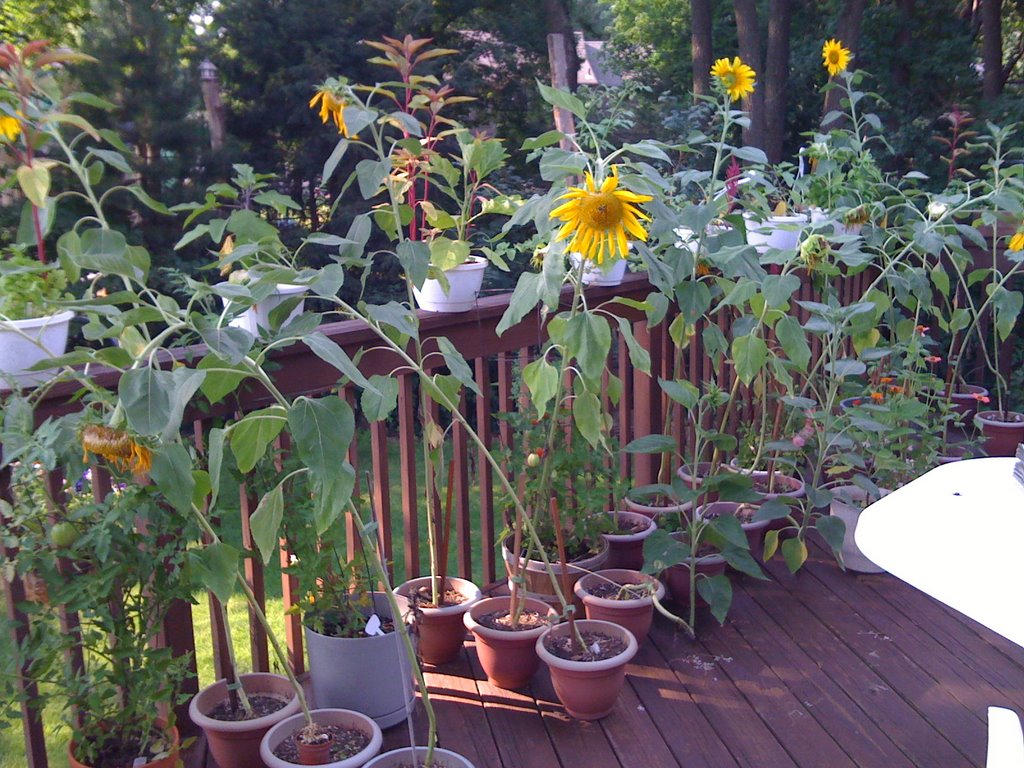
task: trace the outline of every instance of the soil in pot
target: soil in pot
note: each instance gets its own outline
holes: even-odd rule
[[[354,728],[346,728],[335,725],[321,725],[319,729],[330,735],[329,746],[326,757],[321,763],[300,763],[299,746],[297,737],[300,731],[295,732],[283,741],[273,750],[273,754],[280,759],[297,764],[321,764],[329,762],[336,762],[347,759],[359,753],[369,745],[370,740],[364,731]]]
[[[251,713],[247,713],[241,705],[234,706],[229,699],[222,701],[206,714],[210,718],[222,721],[233,722],[238,722],[255,719],[269,715],[282,709],[289,703],[289,699],[272,694],[257,694],[248,696],[251,709]]]
[[[546,626],[548,622],[546,615],[538,611],[526,609],[521,612],[518,623],[513,626],[510,610],[504,609],[484,614],[476,618],[478,623],[490,629],[509,632],[531,630]]]
[[[69,764],[73,768],[104,768],[108,766],[133,766],[140,758],[146,762],[137,764],[143,768],[173,768],[178,762],[179,731],[172,727],[168,733],[164,720],[158,718],[153,725],[147,749],[141,749],[142,739],[138,736],[106,740],[102,748],[92,764],[82,763],[75,755],[78,745],[73,742],[68,745]]]
[[[633,584],[621,584],[606,582],[586,588],[589,594],[603,599],[624,601],[638,599],[642,599],[648,596],[650,592],[647,588],[641,585]]]
[[[554,655],[566,660],[580,662],[592,662],[601,661],[613,658],[619,655],[627,648],[627,644],[620,638],[611,636],[601,632],[589,631],[580,631],[580,636],[583,640],[585,647],[581,648],[572,636],[555,636],[549,635],[545,640],[545,648]]]

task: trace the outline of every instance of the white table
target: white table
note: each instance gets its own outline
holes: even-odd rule
[[[869,506],[859,517],[854,541],[868,558],[899,578],[1024,647],[1024,488],[1013,477],[1014,458],[985,458],[956,462],[938,467]]]

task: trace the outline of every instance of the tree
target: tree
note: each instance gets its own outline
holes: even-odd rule
[[[867,0],[845,0],[836,25],[836,38],[852,53],[856,65],[859,48],[863,17]],[[826,97],[822,113],[823,117],[839,109],[841,89],[831,89]],[[823,128],[827,128],[829,124],[823,122]]]
[[[4,0],[0,5],[0,39],[18,45],[32,40],[45,39],[58,46],[76,47],[79,43],[79,33],[82,26],[91,16],[89,0]]]
[[[693,92],[698,95],[708,95],[710,91],[710,71],[713,60],[712,33],[712,15],[711,0],[691,0],[691,50],[693,74]]]
[[[1003,65],[1002,32],[1002,0],[981,0],[982,61],[983,65],[983,97],[987,100],[992,100],[998,97],[1003,89],[1004,78]]]
[[[765,119],[764,148],[770,162],[779,162],[783,156],[783,147],[786,131],[788,82],[790,67],[790,39],[793,0],[770,0],[767,42],[763,82]]]
[[[749,113],[750,125],[742,131],[744,144],[763,148],[765,144],[765,96],[763,80],[763,65],[761,39],[756,0],[734,0],[734,9],[740,56],[745,63],[752,67],[758,75],[759,84],[751,95],[744,99],[744,107]]]

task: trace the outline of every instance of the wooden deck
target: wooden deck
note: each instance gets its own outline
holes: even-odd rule
[[[842,572],[825,552],[812,545],[811,560],[796,578],[781,565],[771,565],[769,582],[738,579],[730,618],[722,628],[708,618],[696,642],[688,641],[661,618],[628,669],[627,681],[614,714],[597,723],[576,722],[562,712],[543,668],[528,691],[512,692],[490,687],[480,669],[472,641],[458,661],[429,672],[428,679],[439,721],[441,745],[468,756],[478,768],[501,766],[508,768],[641,768],[754,766],[875,767],[923,766],[937,768],[984,765],[987,741],[986,707],[999,704],[1024,713],[1024,650],[888,575],[857,575]],[[400,726],[385,732],[386,749],[408,744],[408,730]],[[419,711],[414,724],[421,739],[425,721]],[[201,743],[190,765],[204,765]]]

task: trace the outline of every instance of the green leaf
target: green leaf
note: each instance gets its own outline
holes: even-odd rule
[[[332,176],[338,165],[348,149],[349,143],[347,139],[341,138],[323,166],[322,175],[322,184],[326,185],[329,180]]]
[[[155,435],[161,432],[168,423],[171,415],[175,383],[171,372],[146,367],[125,372],[119,380],[118,389],[119,398],[132,429],[140,435]]]
[[[779,499],[770,499],[760,504],[753,518],[753,522],[771,521],[783,519],[789,516],[791,512],[790,507]]]
[[[711,301],[711,295],[710,290],[704,282],[685,281],[676,287],[676,300],[682,316],[687,324],[694,325],[701,319],[710,307]]]
[[[186,448],[181,443],[171,443],[154,455],[150,474],[154,482],[172,506],[183,515],[187,515],[191,510],[192,496],[195,484],[192,472],[192,460]]]
[[[201,548],[196,548],[189,551],[190,561],[194,571],[199,575],[201,583],[223,603],[227,603],[233,595],[238,573],[239,550],[223,542],[217,542]]]
[[[547,410],[548,403],[553,399],[557,390],[558,380],[558,370],[547,362],[545,358],[539,358],[524,367],[522,377],[530,393],[531,400],[536,408],[540,418],[544,417]]]
[[[722,555],[730,566],[734,569],[752,577],[764,580],[768,578],[751,554],[746,545],[742,548],[730,547],[725,547],[722,551]]]
[[[261,499],[256,509],[250,517],[250,524],[253,540],[262,556],[264,565],[268,564],[271,558],[277,551],[279,544],[279,531],[283,516],[283,490],[282,485],[278,484]]]
[[[537,137],[527,138],[523,143],[521,147],[521,151],[529,151],[539,149],[559,143],[566,136],[561,132],[556,130],[552,130],[544,133]]]
[[[709,605],[711,613],[719,623],[723,625],[732,601],[732,588],[729,579],[723,575],[697,579],[697,590],[700,595]]]
[[[92,228],[81,232],[79,238],[80,248],[76,251],[69,249],[69,254],[74,262],[84,271],[93,271],[125,277],[141,283],[145,281],[147,270],[142,268],[131,258],[127,242],[123,234],[115,230],[100,228]]]
[[[678,540],[665,530],[658,528],[644,540],[643,550],[644,560],[643,572],[652,575],[658,574],[669,567],[683,563],[691,557],[691,549],[689,545]]]
[[[626,445],[623,449],[626,453],[647,454],[674,452],[677,448],[677,442],[675,438],[668,435],[655,434],[640,437],[635,439]]]
[[[438,391],[428,390],[430,397],[438,404],[447,409],[453,410],[458,408],[461,398],[462,384],[454,376],[443,374],[434,374],[432,380]]]
[[[664,392],[674,401],[678,403],[688,410],[694,409],[699,401],[699,391],[695,385],[688,381],[682,380],[676,381],[659,378],[659,384]]]
[[[712,518],[708,525],[710,529],[714,531],[732,546],[744,549],[748,548],[749,543],[738,519],[732,514],[722,514]]]
[[[523,272],[520,276],[507,307],[496,329],[497,336],[501,336],[506,330],[517,325],[525,315],[534,309],[541,298],[543,286],[543,276],[537,273]]]
[[[216,355],[232,366],[238,366],[245,358],[251,350],[255,342],[254,336],[243,329],[229,326],[225,327],[212,326],[199,329],[202,340]]]
[[[796,573],[802,566],[807,559],[808,555],[807,547],[804,541],[799,538],[791,538],[783,541],[781,547],[782,554],[787,566],[791,573]]]
[[[407,276],[416,288],[422,288],[424,282],[427,278],[431,259],[431,249],[427,244],[421,241],[414,241],[404,240],[397,245],[396,254]]]
[[[339,471],[331,475],[318,478],[314,478],[314,523],[318,537],[327,531],[339,517],[351,497],[355,483],[355,472],[353,467],[346,461],[339,465]]]
[[[361,397],[361,406],[363,414],[369,421],[380,421],[388,418],[395,409],[399,392],[399,384],[398,379],[375,374],[368,379],[371,386],[362,390]]]
[[[626,342],[633,367],[638,370],[649,375],[651,362],[650,361],[650,353],[637,342],[633,333],[631,323],[623,317],[616,317],[619,327],[621,336]]]
[[[430,263],[442,271],[446,271],[464,263],[470,254],[470,243],[460,240],[454,240],[444,237],[436,237],[429,243],[430,255]]]
[[[50,187],[50,174],[48,168],[39,162],[32,166],[22,165],[18,167],[16,173],[19,184],[25,195],[32,204],[40,208],[45,207],[47,197]]]
[[[766,343],[759,336],[748,334],[734,339],[732,343],[732,353],[737,374],[743,383],[749,386],[753,379],[764,369],[768,356],[768,349]]]
[[[334,396],[312,399],[304,396],[296,399],[288,411],[288,424],[294,447],[303,463],[314,475],[322,477],[334,474],[346,458],[347,451],[354,434],[354,416],[351,408],[343,398]]]
[[[801,286],[801,281],[796,275],[789,274],[785,275],[765,275],[762,286],[762,292],[769,307],[774,308],[781,308]]]
[[[89,151],[108,165],[125,174],[130,174],[132,170],[129,164],[120,153],[115,151],[96,148],[90,148]]]
[[[579,118],[586,118],[586,109],[583,102],[577,97],[568,91],[552,87],[545,84],[538,80],[537,84],[543,99],[552,106],[559,107],[567,110]]]
[[[651,141],[647,140],[637,143],[628,143],[623,145],[622,149],[626,151],[640,156],[658,160],[671,164],[672,161],[668,154],[660,147]]]
[[[287,422],[287,414],[282,406],[272,406],[268,408],[250,413],[230,427],[229,442],[241,472],[248,473],[265,454],[269,445],[279,434]]]
[[[194,395],[199,389],[206,376],[204,371],[185,368],[176,368],[171,374],[173,388],[170,405],[166,423],[160,433],[161,439],[167,442],[172,440],[179,433],[184,411]]]
[[[366,311],[370,318],[380,326],[389,326],[402,335],[418,338],[418,330],[415,317],[408,308],[394,301],[381,305],[368,305]]]
[[[838,558],[842,548],[845,535],[846,527],[845,522],[837,516],[823,515],[816,518],[815,523],[815,527],[829,545],[833,552]]]
[[[807,342],[804,331],[797,319],[788,315],[779,319],[775,327],[776,336],[788,358],[801,370],[806,370],[811,358],[811,349]]]
[[[597,447],[603,442],[602,429],[602,413],[601,404],[598,398],[594,393],[588,391],[576,394],[572,410],[573,420],[582,435],[592,447]]]
[[[197,508],[202,509],[204,504],[211,493],[212,487],[209,473],[206,470],[196,469],[192,471],[193,487],[192,497],[191,501]]]
[[[215,509],[219,494],[221,476],[224,454],[225,429],[219,428],[212,428],[208,434],[207,443],[208,468],[211,488],[210,509]]]
[[[766,531],[765,535],[763,549],[763,560],[766,562],[772,558],[777,550],[778,546],[778,541],[779,531],[774,529]]]
[[[197,369],[205,371],[206,375],[199,389],[211,404],[220,402],[225,396],[236,390],[238,386],[248,375],[245,367],[233,365],[215,355],[209,354],[197,363]]]
[[[364,159],[359,162],[356,167],[356,174],[360,192],[364,200],[368,200],[377,195],[390,172],[390,164],[383,161]]]
[[[611,333],[609,325],[605,317],[587,312],[576,315],[566,323],[563,337],[566,347],[576,359],[580,373],[590,389],[595,390],[599,388],[601,376],[605,369],[611,346]]]
[[[338,344],[319,331],[305,335],[302,339],[303,343],[318,357],[331,365],[354,383],[363,388],[374,388],[351,359]]]
[[[477,395],[481,395],[473,374],[472,370],[459,351],[447,337],[437,337],[436,340],[450,373],[460,382]]]

